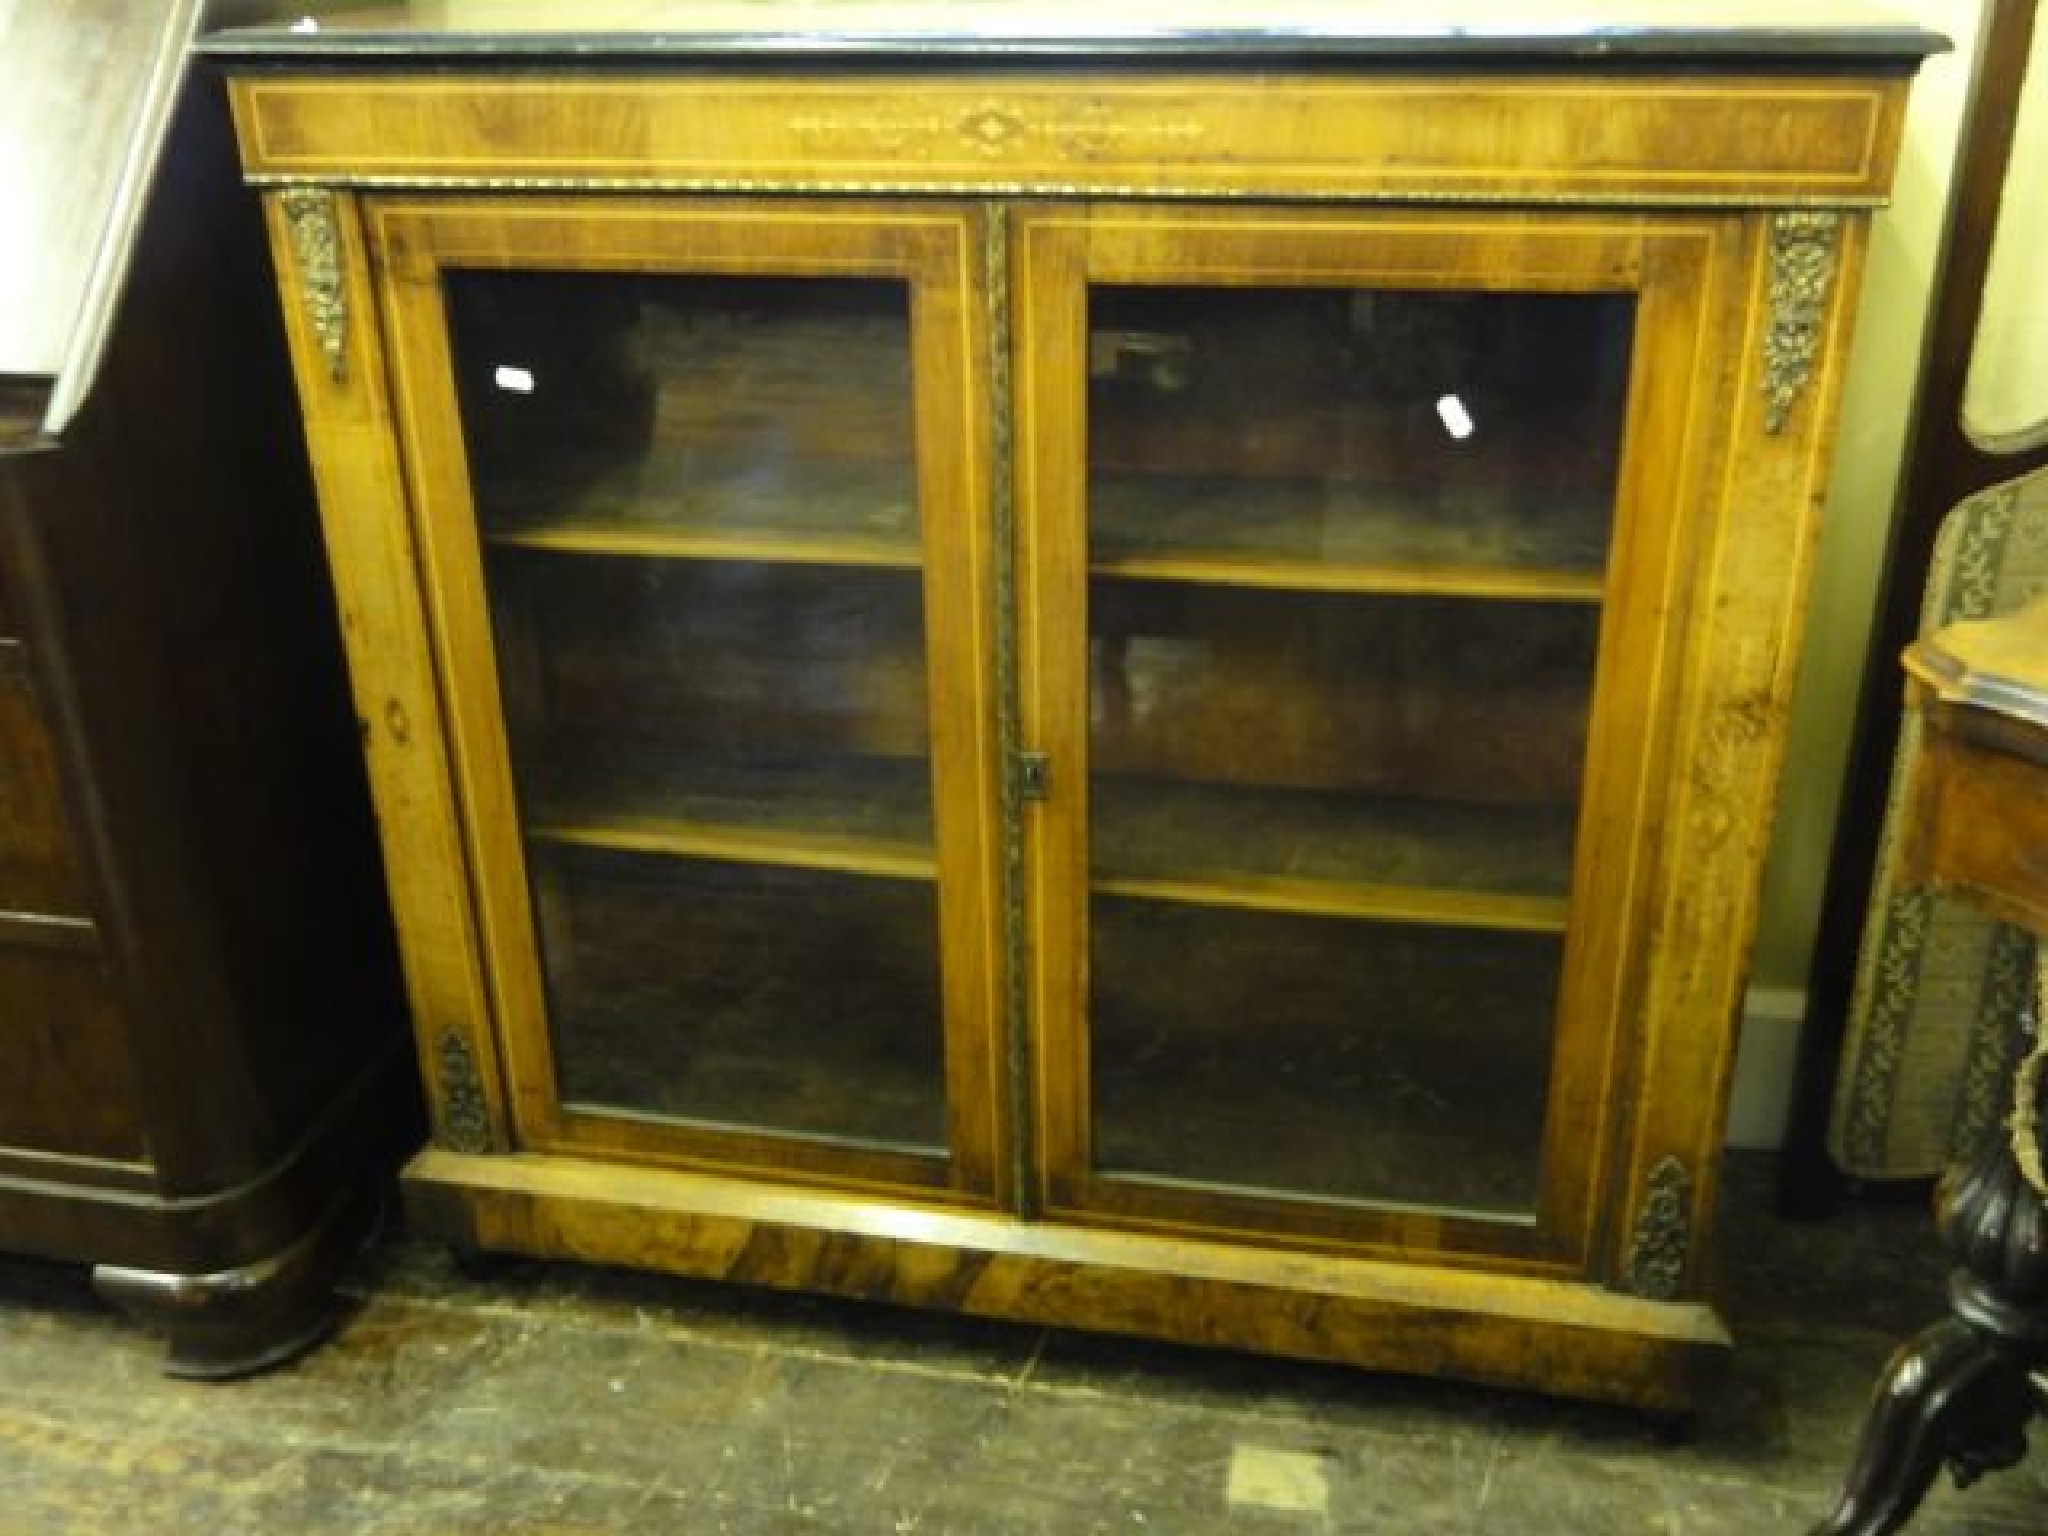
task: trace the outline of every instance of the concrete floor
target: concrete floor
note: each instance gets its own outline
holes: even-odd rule
[[[1459,1533],[1797,1536],[1827,1508],[1871,1379],[1897,1338],[1937,1313],[1942,1266],[1923,1212],[1906,1205],[1863,1207],[1817,1227],[1782,1224],[1770,1216],[1768,1168],[1742,1159],[1731,1170],[1725,1249],[1739,1351],[1688,1442],[1670,1445],[1636,1415],[1511,1394],[544,1264],[516,1263],[482,1281],[457,1273],[438,1249],[395,1233],[365,1258],[347,1287],[358,1304],[340,1336],[297,1365],[242,1384],[206,1387],[161,1379],[151,1342],[97,1305],[78,1271],[0,1260],[0,1533],[39,1536],[76,1532],[227,1533],[811,1533]],[[2009,1536],[2048,1529],[2048,1453],[1964,1492],[1942,1484],[1911,1529],[1918,1536]]]

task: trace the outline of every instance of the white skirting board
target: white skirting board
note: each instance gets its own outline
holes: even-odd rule
[[[1806,1000],[1803,988],[1753,988],[1746,994],[1725,1137],[1730,1148],[1775,1150],[1782,1144],[1788,1117]]]

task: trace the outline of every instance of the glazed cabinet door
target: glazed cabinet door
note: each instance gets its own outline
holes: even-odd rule
[[[980,214],[941,205],[389,199],[368,206],[422,569],[512,1119],[520,1146],[990,1204],[1004,1197],[998,1049],[988,546]]]
[[[1029,873],[1039,1199],[1070,1220],[1376,1251],[1430,1252],[1581,1273],[1593,1254],[1632,1033],[1634,897],[1656,819],[1659,676],[1678,638],[1685,580],[1686,422],[1709,387],[1700,315],[1711,241],[1703,227],[1595,217],[1096,207],[1032,211],[1018,221],[1016,329],[1023,744],[1046,757],[1045,799],[1030,808]]]

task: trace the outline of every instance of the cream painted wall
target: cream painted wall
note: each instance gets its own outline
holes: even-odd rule
[[[1914,86],[1892,205],[1876,217],[1816,571],[1777,827],[1767,867],[1753,982],[1765,990],[1799,989],[1806,981],[1882,552],[1905,447],[1911,396],[1926,325],[1935,248],[1941,232],[1982,0],[1895,0],[1892,10],[1955,41],[1955,52],[1929,61]]]
[[[2022,443],[2037,442],[2048,425],[2048,25],[2036,25],[1984,294],[1984,309],[1972,357],[1963,410],[1966,430],[1993,451],[2018,451]]]

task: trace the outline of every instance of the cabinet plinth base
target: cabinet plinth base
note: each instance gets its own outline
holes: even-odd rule
[[[854,1196],[829,1196],[692,1174],[584,1162],[556,1156],[471,1156],[429,1148],[403,1176],[408,1212],[419,1227],[462,1248],[608,1263],[776,1288],[816,1291],[898,1304],[1525,1388],[1669,1413],[1683,1412],[1731,1340],[1717,1312],[1704,1302],[1647,1302],[1581,1282],[1263,1249],[974,1213],[921,1210]]]
[[[377,1201],[351,1191],[335,1201],[313,1227],[281,1252],[242,1266],[207,1274],[186,1274],[109,1264],[95,1266],[92,1280],[101,1297],[166,1339],[165,1373],[183,1379],[224,1380],[253,1374],[289,1361],[323,1341],[340,1321],[343,1308],[332,1287],[339,1270],[356,1254],[376,1224]]]

